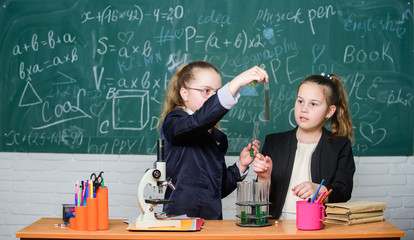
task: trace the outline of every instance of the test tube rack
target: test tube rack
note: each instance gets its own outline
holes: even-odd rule
[[[272,216],[268,214],[269,212],[269,205],[271,204],[269,201],[269,182],[257,182],[253,179],[252,181],[243,181],[237,183],[237,213],[236,217],[241,221],[235,223],[236,225],[244,227],[256,227],[269,226],[271,225],[268,220]]]
[[[235,216],[240,219],[240,222],[236,222],[236,225],[243,227],[256,227],[269,226],[272,224],[267,220],[272,216],[268,214],[268,205],[272,204],[269,202],[259,202],[250,201],[246,202],[239,202],[235,203],[240,206],[242,208],[240,209],[244,209],[247,211],[239,211],[241,212]]]

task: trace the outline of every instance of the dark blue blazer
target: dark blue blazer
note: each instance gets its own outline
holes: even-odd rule
[[[355,166],[351,143],[349,139],[345,137],[329,138],[330,132],[324,128],[321,137],[311,158],[311,174],[312,182],[319,184],[325,178],[323,186],[333,190],[329,197],[329,202],[345,202],[350,199],[353,187],[353,177],[355,170]],[[271,157],[273,164],[271,179],[270,202],[273,202],[270,206],[270,214],[275,218],[279,219],[284,204],[290,181],[297,145],[296,132],[297,128],[290,131],[272,134],[267,135],[262,149],[262,154]]]
[[[220,104],[217,94],[209,98],[200,109],[191,115],[180,108],[178,108],[167,115],[164,120],[161,129],[161,137],[164,141],[164,153],[167,164],[167,176],[172,178],[172,181],[176,188],[174,191],[168,188],[165,194],[165,199],[171,199],[176,203],[164,205],[164,210],[167,214],[174,215],[186,214],[191,217],[200,217],[206,219],[222,219],[222,204],[221,199],[231,193],[237,186],[237,182],[242,180],[240,174],[238,167],[234,164],[227,168],[224,157],[228,147],[227,136],[222,132],[213,126],[229,111]],[[211,133],[208,129],[212,129]]]

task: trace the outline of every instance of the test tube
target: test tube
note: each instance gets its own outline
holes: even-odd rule
[[[260,200],[261,196],[260,191],[260,183],[258,182],[253,182],[253,188],[254,200],[255,206],[254,204],[255,209],[256,225],[260,225],[261,223],[261,215]]]
[[[269,97],[269,83],[266,83],[265,81],[264,85],[265,101],[265,119],[266,121],[270,121],[270,111],[269,100],[270,102]]]
[[[237,205],[237,213],[239,214],[240,218],[241,224],[245,224],[246,223],[245,218],[246,213],[245,212],[242,205],[241,205],[243,202],[244,201],[243,196],[243,182],[238,182],[237,185],[237,203],[238,201],[239,205]]]
[[[261,201],[262,205],[261,214],[263,218],[261,219],[261,223],[266,224],[268,223],[267,218],[268,220],[267,214],[268,216],[269,208],[269,204],[268,206],[269,198],[269,186],[270,186],[269,182],[265,181],[267,182],[260,182],[261,194]]]
[[[238,182],[237,187],[237,194],[238,204],[238,212],[240,216],[240,225],[249,224],[248,220],[248,216],[252,215],[251,214],[251,210],[249,206],[249,202],[252,202],[252,195],[251,182],[245,181],[241,181],[243,182]]]
[[[255,155],[254,156],[253,141],[256,140],[258,137],[258,130],[259,124],[258,122],[254,122],[253,130],[252,139],[252,146],[250,150],[250,157],[254,157]]]

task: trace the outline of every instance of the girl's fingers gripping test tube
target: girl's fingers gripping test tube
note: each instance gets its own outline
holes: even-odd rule
[[[252,83],[251,81],[251,87],[255,87],[255,85],[257,82],[255,79]],[[261,69],[265,69],[266,65],[265,67],[265,64],[261,64],[260,67]]]

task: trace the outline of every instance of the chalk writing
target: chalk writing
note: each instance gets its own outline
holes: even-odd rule
[[[413,155],[413,126],[414,82],[412,50],[413,18],[411,6],[401,0],[393,1],[379,0],[374,3],[363,1],[310,1],[299,4],[282,1],[212,0],[207,2],[186,0],[169,2],[120,0],[111,2],[75,0],[72,7],[65,8],[66,4],[46,5],[39,0],[29,9],[23,9],[14,1],[6,2],[7,8],[0,9],[0,27],[4,33],[0,39],[0,85],[1,99],[0,151],[84,153],[99,154],[155,154],[156,140],[159,136],[158,121],[171,78],[181,65],[196,60],[210,61],[219,69],[223,85],[253,66],[265,64],[269,79],[270,92],[269,101],[270,122],[265,122],[264,89],[262,84],[240,87],[241,97],[236,105],[221,119],[221,130],[227,134],[229,141],[228,154],[236,155],[250,142],[252,122],[260,122],[259,140],[263,141],[266,134],[288,130],[296,126],[293,109],[299,83],[309,74],[335,73],[341,76],[346,89],[355,132],[354,155]]]
[[[140,6],[134,5],[131,9],[123,10],[116,9],[112,9],[112,6],[108,6],[103,10],[93,14],[90,10],[81,14],[81,24],[92,21],[96,21],[102,25],[116,22],[121,21],[133,22],[137,22],[137,24],[141,24],[143,17],[143,12]]]
[[[358,62],[359,63],[364,63],[368,61],[372,62],[381,61],[388,61],[393,64],[394,60],[394,59],[391,55],[390,50],[389,52],[390,46],[390,42],[387,43],[382,45],[382,46],[381,50],[375,50],[369,51],[367,52],[366,50],[362,49],[357,50],[354,45],[350,45],[346,46],[344,54],[343,62],[346,63]]]
[[[377,30],[377,31],[390,32],[395,33],[398,38],[402,38],[407,32],[407,30],[404,24],[407,20],[408,16],[412,14],[410,10],[407,10],[402,14],[401,19],[396,20],[391,19],[389,12],[382,18],[375,17],[371,15],[366,18],[362,20],[358,20],[355,13],[351,13],[346,19],[344,26],[345,31],[353,32],[357,32],[360,34],[360,38],[365,38],[369,32]]]

